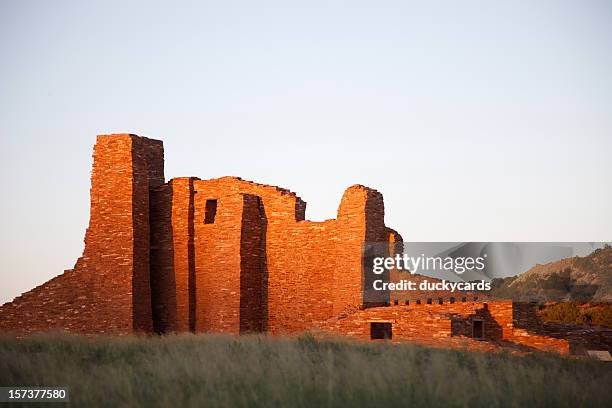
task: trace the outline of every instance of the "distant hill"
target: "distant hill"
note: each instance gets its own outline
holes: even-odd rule
[[[509,298],[519,301],[553,301],[612,302],[612,248],[609,244],[603,248],[599,249],[584,257],[572,257],[541,265],[537,265],[522,274],[512,277],[497,279],[493,279],[491,293],[493,297]]]

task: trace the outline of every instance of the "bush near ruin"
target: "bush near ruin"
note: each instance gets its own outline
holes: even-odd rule
[[[590,303],[568,302],[559,302],[561,303],[544,304],[539,307],[538,316],[542,321],[547,322],[600,326],[605,327],[612,328],[612,304],[608,303]]]

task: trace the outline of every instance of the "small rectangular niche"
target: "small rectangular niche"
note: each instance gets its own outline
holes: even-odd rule
[[[206,200],[205,211],[205,224],[214,224],[215,222],[216,215],[217,209],[217,200],[215,199],[208,199],[210,200]]]
[[[472,337],[476,339],[483,339],[484,337],[484,322],[481,320],[473,320],[472,323]]]
[[[388,322],[370,322],[370,338],[373,340],[387,340],[392,339],[392,323]]]

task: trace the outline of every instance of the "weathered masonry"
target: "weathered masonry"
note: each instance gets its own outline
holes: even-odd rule
[[[346,190],[339,207],[337,219],[317,223],[304,220],[306,203],[289,190],[258,184],[231,177],[209,180],[178,178],[165,182],[163,144],[159,141],[128,134],[98,135],[93,156],[90,221],[85,238],[85,249],[74,268],[8,303],[0,308],[0,328],[27,332],[56,329],[82,333],[126,334],[136,332],[252,332],[293,333],[311,328],[314,324],[337,315],[348,306],[361,305],[362,269],[361,245],[366,240],[377,242],[387,240],[391,231],[385,227],[382,195],[375,190],[356,185]]]
[[[433,342],[463,336],[480,345],[482,340],[529,343],[531,347],[567,352],[568,345],[565,340],[533,335],[514,327],[512,302],[473,299],[425,298],[399,304],[392,293],[383,293],[376,303],[366,303],[364,295],[364,243],[388,243],[389,253],[393,253],[401,241],[399,234],[385,226],[383,196],[375,190],[359,185],[348,188],[341,199],[336,219],[319,222],[305,221],[306,202],[288,190],[231,177],[203,180],[193,177],[177,178],[165,182],[163,142],[129,134],[99,135],[94,148],[91,182],[90,222],[85,237],[84,252],[73,268],[0,307],[0,330],[25,334],[39,331],[60,330],[85,334],[126,334],[137,333],[202,332],[294,334],[309,330],[340,334],[366,339],[411,340]],[[388,278],[395,279],[392,271],[386,271]]]

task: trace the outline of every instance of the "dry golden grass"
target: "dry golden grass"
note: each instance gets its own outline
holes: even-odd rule
[[[222,407],[360,407],[391,406],[431,407],[444,406],[497,407],[554,406],[609,406],[612,401],[612,365],[600,362],[572,360],[553,355],[537,354],[521,357],[511,355],[432,349],[410,344],[358,343],[343,341],[318,341],[308,335],[293,339],[258,336],[187,335],[145,338],[90,338],[62,335],[34,336],[20,341],[7,335],[0,337],[0,386],[69,386],[71,405],[91,407],[102,406],[125,407],[133,406]]]

